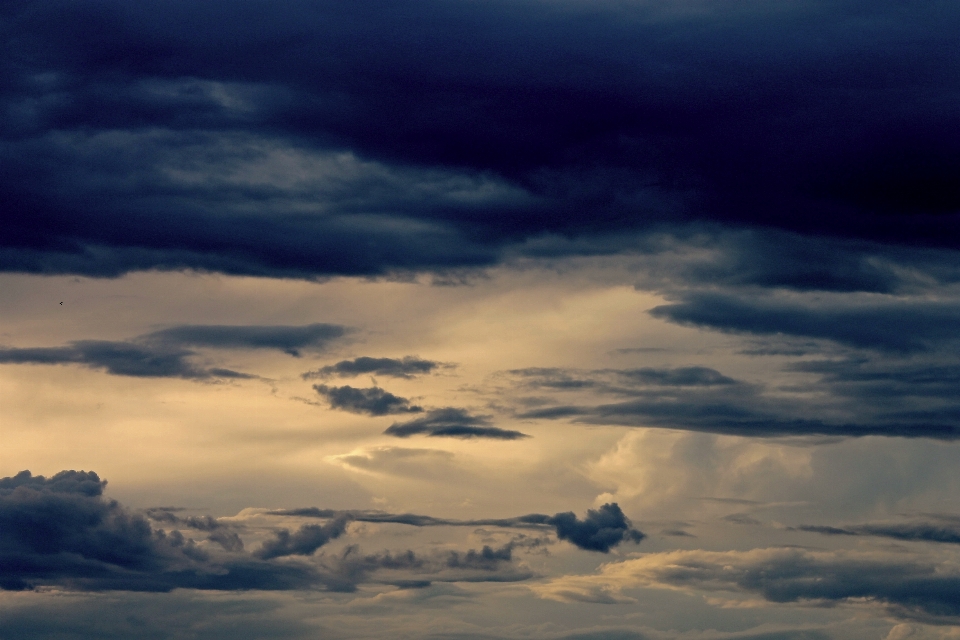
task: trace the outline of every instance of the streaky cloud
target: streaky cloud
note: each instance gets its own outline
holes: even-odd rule
[[[438,362],[424,359],[414,356],[408,356],[401,358],[377,358],[364,356],[349,360],[344,360],[301,375],[305,379],[339,377],[353,377],[367,374],[379,376],[409,379],[419,375],[429,374],[442,365]]]
[[[418,435],[433,437],[449,437],[465,439],[480,438],[499,440],[514,440],[531,437],[518,431],[508,430],[490,426],[490,420],[483,416],[475,416],[460,408],[448,407],[428,411],[424,417],[401,423],[394,423],[384,431],[384,434],[402,438]]]
[[[634,528],[617,503],[608,503],[595,510],[590,509],[582,520],[572,512],[558,513],[552,516],[541,514],[530,514],[509,518],[457,520],[413,514],[394,514],[377,511],[338,510],[314,508],[276,510],[268,513],[279,516],[319,518],[337,522],[343,519],[361,522],[401,524],[418,527],[453,526],[493,526],[507,528],[536,529],[553,529],[560,540],[568,541],[581,549],[605,553],[625,540],[637,543],[646,538],[645,534]]]

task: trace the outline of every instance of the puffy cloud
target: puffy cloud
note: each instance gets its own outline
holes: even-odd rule
[[[338,387],[318,384],[312,387],[321,395],[326,397],[332,409],[338,409],[350,412],[378,416],[402,413],[418,413],[423,411],[422,407],[410,404],[409,400],[390,393],[379,387],[363,388],[357,388],[347,385]]]

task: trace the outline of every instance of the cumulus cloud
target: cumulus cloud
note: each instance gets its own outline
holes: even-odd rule
[[[435,581],[514,581],[528,579],[534,574],[513,562],[512,545],[497,549],[486,546],[479,550],[435,551],[423,556],[407,551],[364,554],[354,544],[333,555],[316,554],[317,550],[345,534],[347,523],[355,518],[348,513],[337,514],[322,525],[306,524],[294,531],[279,528],[252,553],[246,553],[237,533],[206,519],[190,520],[174,515],[170,509],[149,510],[154,519],[178,525],[189,523],[192,528],[210,532],[209,545],[185,537],[179,530],[154,529],[146,518],[103,496],[104,482],[93,472],[63,471],[48,479],[26,471],[0,480],[0,566],[5,567],[0,580],[0,590],[22,590],[51,585],[78,591],[141,591],[168,592],[175,589],[217,590],[221,591],[314,589],[352,592],[362,582],[405,585]]]
[[[364,356],[349,360],[345,360],[302,374],[304,379],[336,377],[353,377],[366,374],[389,377],[409,379],[419,375],[429,374],[442,365],[438,362],[424,359],[414,356],[408,356],[401,358],[377,358]]]
[[[450,437],[466,439],[473,438],[483,438],[499,440],[514,440],[529,437],[521,432],[490,426],[491,422],[488,417],[471,415],[463,409],[451,407],[429,410],[424,417],[401,423],[394,423],[384,431],[384,434],[405,438],[414,435],[424,435],[432,437]]]
[[[338,387],[318,384],[312,387],[328,400],[330,408],[356,413],[378,416],[402,413],[418,413],[423,411],[422,407],[415,405],[411,405],[409,400],[395,395],[379,387],[363,388],[357,388],[347,385]]]

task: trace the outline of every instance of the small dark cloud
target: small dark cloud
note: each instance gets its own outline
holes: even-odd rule
[[[447,567],[487,570],[496,569],[500,563],[512,561],[512,545],[508,544],[496,550],[485,544],[480,551],[471,549],[464,553],[451,551],[447,557],[446,563]]]
[[[389,358],[359,357],[352,360],[343,360],[333,365],[325,366],[317,370],[304,373],[302,377],[306,379],[334,377],[351,377],[368,374],[379,376],[409,379],[416,376],[429,374],[442,365],[438,362],[427,360],[414,356],[408,356],[399,359]]]
[[[638,543],[646,536],[633,528],[617,503],[602,505],[598,510],[588,510],[586,517],[580,521],[573,512],[557,513],[550,521],[556,528],[558,537],[562,540],[568,540],[580,548],[598,551],[606,553],[612,547],[625,540]]]
[[[402,413],[418,413],[423,411],[422,407],[415,405],[411,405],[409,400],[390,393],[379,387],[363,388],[357,388],[346,385],[338,387],[319,384],[313,387],[318,393],[326,398],[331,408],[356,413],[378,416]]]
[[[305,525],[292,533],[286,529],[277,530],[274,534],[274,538],[263,543],[261,547],[254,552],[255,556],[262,559],[270,559],[284,556],[297,555],[310,555],[326,543],[339,537],[345,532],[348,521],[344,518],[336,518],[323,525]]]
[[[759,525],[762,523],[755,518],[745,513],[735,513],[723,517],[722,520],[735,524],[742,525]]]
[[[530,368],[510,370],[508,374],[519,379],[519,384],[529,387],[547,389],[558,391],[575,391],[581,389],[591,389],[601,393],[628,394],[645,387],[706,387],[738,384],[737,380],[724,375],[714,369],[700,366],[668,368],[645,367],[630,369],[603,369],[585,370],[561,368]]]
[[[665,529],[660,531],[661,535],[673,537],[697,537],[684,530],[680,529]]]
[[[276,349],[297,357],[303,349],[321,350],[330,342],[345,335],[347,331],[345,327],[332,324],[317,323],[312,325],[295,326],[273,325],[266,326],[248,325],[180,325],[141,336],[142,341],[156,341],[191,347],[203,347],[220,349],[235,348],[262,349]]]
[[[459,408],[450,407],[431,410],[424,417],[401,423],[395,423],[385,430],[385,434],[403,438],[415,435],[424,435],[434,437],[476,438],[483,438],[503,440],[513,440],[530,437],[520,432],[508,430],[490,426],[490,420],[483,416],[474,416]]]
[[[670,386],[708,386],[737,384],[736,380],[726,376],[711,368],[695,366],[670,369],[641,368],[616,371],[617,375],[629,380],[634,380],[641,384]]]

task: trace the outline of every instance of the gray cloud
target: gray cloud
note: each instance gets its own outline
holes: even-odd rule
[[[176,530],[153,529],[146,518],[103,496],[104,482],[93,472],[64,471],[48,479],[25,471],[0,482],[0,589],[21,590],[50,585],[78,591],[143,591],[166,592],[176,589],[218,590],[223,591],[320,589],[351,592],[362,582],[369,581],[410,586],[411,581],[511,581],[528,579],[532,572],[512,566],[511,544],[507,548],[438,552],[423,558],[409,551],[364,555],[354,545],[337,555],[314,554],[320,547],[345,534],[350,512],[337,515],[322,525],[307,524],[292,532],[281,528],[252,553],[245,553],[238,535],[205,519],[190,520],[174,515],[171,509],[151,509],[151,516],[173,524],[190,523],[200,530],[211,531],[209,540],[217,546],[199,544]],[[379,571],[393,572],[390,578],[379,579],[375,574]],[[297,561],[285,556],[312,556],[311,561]]]
[[[888,538],[905,541],[919,541],[952,544],[960,544],[960,522],[955,518],[947,521],[927,521],[892,523],[870,523],[838,527],[814,525],[798,525],[795,530],[812,532],[828,535],[864,536],[871,536]]]
[[[521,432],[492,427],[488,418],[481,416],[474,416],[459,408],[448,407],[431,410],[424,417],[401,423],[395,423],[385,430],[385,434],[403,438],[415,435],[424,435],[434,437],[476,438],[485,438],[503,440],[513,440],[529,437]]]
[[[317,323],[309,325],[295,326],[272,325],[268,326],[246,325],[180,325],[141,336],[141,340],[165,342],[184,346],[220,348],[278,349],[298,358],[303,349],[321,350],[330,342],[345,335],[348,331],[345,327],[332,324]]]
[[[335,377],[352,377],[366,374],[407,379],[420,375],[429,374],[442,365],[438,362],[427,360],[414,356],[407,356],[399,359],[389,358],[359,357],[352,360],[345,360],[302,374],[304,379]]]
[[[311,555],[319,548],[328,542],[339,537],[345,532],[348,521],[344,518],[337,518],[323,525],[304,525],[292,534],[286,529],[280,529],[274,533],[274,538],[263,543],[261,547],[254,552],[255,556],[264,559],[269,559],[292,555]]]
[[[93,369],[103,369],[109,374],[140,377],[175,377],[198,380],[216,378],[250,379],[255,376],[223,368],[199,366],[190,360],[197,353],[186,347],[233,348],[261,348],[278,349],[297,356],[303,348],[320,349],[330,341],[346,334],[347,328],[338,325],[315,324],[299,327],[292,326],[208,325],[182,325],[143,335],[128,341],[81,340],[61,347],[0,348],[0,363],[13,364],[77,364]]]
[[[886,358],[871,359],[817,360],[788,364],[786,370],[814,374],[807,382],[794,382],[785,392],[773,385],[745,384],[706,367],[622,370],[528,369],[507,372],[518,380],[513,388],[531,388],[556,394],[552,402],[540,399],[538,408],[528,409],[521,397],[516,399],[517,417],[525,419],[571,419],[577,423],[631,426],[651,426],[745,436],[778,436],[795,435],[928,437],[942,439],[960,438],[960,407],[957,403],[954,366]],[[601,394],[620,397],[618,402],[602,402]],[[817,395],[817,404],[810,403],[800,392]]]
[[[347,385],[338,387],[318,384],[313,386],[316,391],[327,399],[331,408],[356,413],[378,416],[402,413],[418,413],[423,411],[422,407],[415,405],[411,405],[409,400],[390,393],[379,387],[363,388],[357,388]]]
[[[606,553],[613,547],[625,541],[637,543],[647,536],[634,528],[617,503],[608,503],[595,510],[588,510],[586,516],[581,520],[572,512],[558,513],[552,516],[541,514],[529,514],[512,518],[457,520],[413,514],[394,514],[377,511],[349,511],[313,508],[307,508],[272,511],[272,515],[319,518],[328,519],[332,522],[344,519],[361,522],[402,524],[418,527],[447,526],[490,526],[527,529],[554,529],[559,539],[568,541],[581,549]]]
[[[960,618],[960,575],[935,563],[914,558],[850,552],[818,552],[794,548],[760,549],[744,552],[682,551],[649,556],[636,564],[645,581],[687,589],[732,590],[757,594],[771,602],[784,603],[806,601],[818,603],[852,602],[866,600],[884,604],[892,614],[902,617],[955,622]]]
[[[651,315],[678,323],[734,332],[757,334],[780,334],[827,339],[853,347],[905,353],[930,350],[956,340],[960,326],[960,305],[954,302],[892,299],[879,304],[865,301],[857,305],[813,306],[785,300],[753,299],[725,293],[694,292],[683,294],[681,302],[656,307],[650,311]]]

